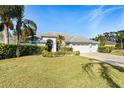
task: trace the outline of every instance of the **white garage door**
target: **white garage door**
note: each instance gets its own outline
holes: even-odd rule
[[[98,45],[96,44],[85,44],[83,45],[72,45],[73,51],[80,51],[80,53],[84,53],[97,52]]]

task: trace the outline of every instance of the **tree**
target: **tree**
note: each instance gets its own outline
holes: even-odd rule
[[[25,19],[26,20],[22,21],[23,25],[22,26],[23,30],[22,28],[22,37],[24,42],[28,36],[31,36],[31,41],[34,41],[34,35],[36,35],[37,25],[35,24],[36,23],[31,20]]]
[[[22,21],[20,23],[19,29],[17,27],[17,39],[18,37],[17,42],[18,46],[20,45],[21,37],[24,41],[28,36],[31,36],[31,41],[34,41],[34,35],[36,34],[37,26],[32,20],[25,19],[23,20],[22,18]],[[17,56],[19,56],[18,52],[19,54],[19,52],[18,48],[19,49],[18,47],[17,52]],[[20,31],[18,30],[20,29]]]
[[[121,44],[121,49],[123,49],[123,44],[124,34],[124,30],[120,30],[119,32],[118,30],[118,39],[120,40]]]
[[[106,32],[102,34],[104,35],[99,35],[94,38],[93,39],[93,40],[100,41],[102,46],[103,44],[104,46],[104,43],[106,40],[114,42],[116,42],[116,46],[119,46],[122,50],[124,48],[123,44],[124,46],[124,30],[118,30],[120,31],[112,32]]]
[[[62,44],[62,43],[65,39],[65,37],[61,35],[58,35],[57,38],[57,46],[58,44],[57,50],[59,50],[61,48]]]
[[[16,17],[17,18],[16,29],[17,33],[16,31],[17,35],[17,45],[16,56],[19,57],[20,55],[19,49],[20,45],[20,41],[21,37],[19,36],[21,36],[21,32],[22,20],[24,12],[24,6],[16,6],[14,12],[15,10],[14,14]]]
[[[26,42],[27,37],[31,36],[31,41],[34,41],[34,35],[36,35],[37,25],[36,26],[35,22],[31,21],[33,20],[23,19],[21,23],[22,23],[21,30],[21,41]],[[16,36],[17,38],[17,31],[15,30],[13,34],[15,38]]]
[[[22,32],[22,41],[25,42],[26,42],[27,37],[31,35],[28,34],[30,34],[28,30],[29,29],[23,29]]]
[[[105,36],[107,40],[111,41],[110,40],[110,37],[109,32],[105,32],[104,34],[103,32],[103,36]]]
[[[5,43],[9,43],[9,29],[13,30],[13,24],[11,19],[16,17],[14,16],[13,15],[14,7],[16,6],[8,5],[1,5],[0,8],[0,13],[1,21],[0,19],[2,27],[0,29],[1,31],[4,30]]]
[[[104,36],[100,35],[98,37],[98,41],[99,41],[101,46],[104,46],[105,44],[106,38]]]
[[[15,43],[16,45],[17,43],[17,33],[16,29],[14,29],[13,34],[13,39]]]
[[[0,8],[0,18],[1,16],[0,25],[0,31],[3,31],[1,30],[6,29],[7,31],[8,32],[4,34],[7,35],[8,39],[8,43],[9,41],[9,28],[12,29],[13,27],[13,25],[11,19],[15,19],[13,18],[17,19],[16,26],[15,32],[14,30],[15,35],[17,35],[17,47],[16,54],[18,58],[20,55],[19,49],[20,45],[20,42],[22,34],[22,29],[20,28],[24,27],[29,30],[30,30],[30,33],[33,39],[36,30],[37,28],[36,24],[34,22],[30,20],[21,20],[23,19],[24,11],[24,6],[22,5],[10,5],[4,6],[6,5],[1,5]]]

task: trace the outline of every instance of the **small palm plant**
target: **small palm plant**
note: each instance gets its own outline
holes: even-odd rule
[[[61,50],[60,49],[62,45],[62,43],[65,39],[65,37],[61,35],[58,35],[57,38],[57,50]]]

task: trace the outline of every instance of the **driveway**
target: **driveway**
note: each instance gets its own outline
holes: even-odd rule
[[[95,59],[102,61],[109,64],[117,66],[124,67],[124,57],[122,56],[118,56],[109,54],[99,53],[84,53],[80,55],[83,56]]]

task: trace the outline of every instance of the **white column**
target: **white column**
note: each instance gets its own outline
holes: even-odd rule
[[[52,52],[56,52],[56,38],[52,39],[53,41],[53,43]]]

